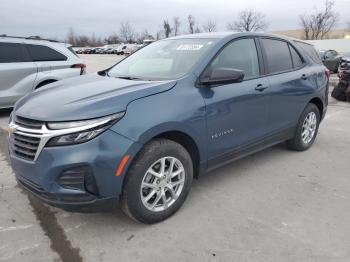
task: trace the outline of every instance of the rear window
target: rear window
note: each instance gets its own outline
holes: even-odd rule
[[[293,65],[288,45],[286,42],[278,40],[272,39],[268,39],[264,38],[266,39],[262,39],[262,43],[266,56],[268,71],[270,74],[288,71],[293,69]]]
[[[321,64],[323,64],[321,59],[319,55],[313,46],[309,44],[297,41],[294,42],[308,55],[308,57],[311,59],[316,63]]]
[[[25,60],[22,52],[22,48],[20,44],[14,43],[0,43],[0,63],[7,63],[24,62]]]
[[[31,45],[27,44],[26,46],[34,62],[35,61],[66,61],[67,59],[67,57],[60,53],[46,46],[36,45]]]

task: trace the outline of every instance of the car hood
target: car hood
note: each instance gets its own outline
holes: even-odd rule
[[[53,83],[39,89],[24,97],[16,103],[14,110],[17,115],[27,118],[45,121],[62,121],[86,119],[95,118],[126,110],[127,105],[133,100],[163,92],[168,90],[175,86],[176,81],[141,81],[129,80],[99,76],[97,73],[83,76],[71,78]]]

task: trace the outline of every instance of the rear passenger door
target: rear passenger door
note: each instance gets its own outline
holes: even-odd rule
[[[37,64],[38,68],[38,72],[42,74],[48,74],[52,72],[50,71],[62,69],[69,67],[66,61],[67,57],[59,52],[47,46],[31,44],[26,44],[25,46],[27,49],[33,61]]]
[[[36,64],[31,61],[30,58],[23,48],[22,44],[18,43],[0,42],[0,107],[11,107],[19,98],[28,93],[32,90],[33,86],[37,73],[37,68]]]
[[[289,43],[280,39],[268,38],[260,38],[260,42],[263,51],[264,57],[266,74],[268,75],[269,87],[265,91],[268,96],[268,113],[267,144],[271,138],[271,141],[282,140],[292,135],[301,113],[306,105],[308,98],[308,94],[312,94],[316,84],[313,75],[312,67],[306,65],[296,48]]]

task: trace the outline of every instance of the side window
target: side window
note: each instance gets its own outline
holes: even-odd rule
[[[33,61],[63,61],[67,60],[67,57],[60,53],[46,46],[36,45],[29,45],[29,44],[25,46],[27,47],[29,52],[32,57]]]
[[[265,51],[267,63],[268,71],[270,73],[277,73],[292,70],[293,66],[291,57],[288,45],[286,42],[278,40],[272,39],[262,39],[262,44]]]
[[[22,62],[26,61],[23,56],[21,45],[16,43],[0,43],[0,63],[9,63]]]
[[[303,61],[302,59],[295,49],[290,45],[289,45],[292,58],[294,68],[298,68],[303,66]]]
[[[303,42],[295,41],[295,42],[314,62],[319,64],[323,64],[321,59],[320,57],[313,46],[309,44]]]
[[[245,73],[244,79],[248,79],[256,77],[260,75],[259,69],[259,65],[258,56],[254,39],[240,39],[228,44],[212,62],[211,69],[216,68],[228,68],[241,70]]]

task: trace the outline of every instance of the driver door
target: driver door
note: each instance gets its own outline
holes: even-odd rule
[[[259,56],[254,38],[243,38],[233,41],[225,46],[209,65],[210,71],[214,68],[228,68],[242,70],[245,74],[243,82],[215,86],[210,88],[202,88],[201,92],[206,104],[208,167],[209,169],[243,155],[255,149],[264,145],[264,138],[267,128],[267,98],[264,91],[268,86],[268,80],[264,77],[260,77],[261,66],[259,63]]]

